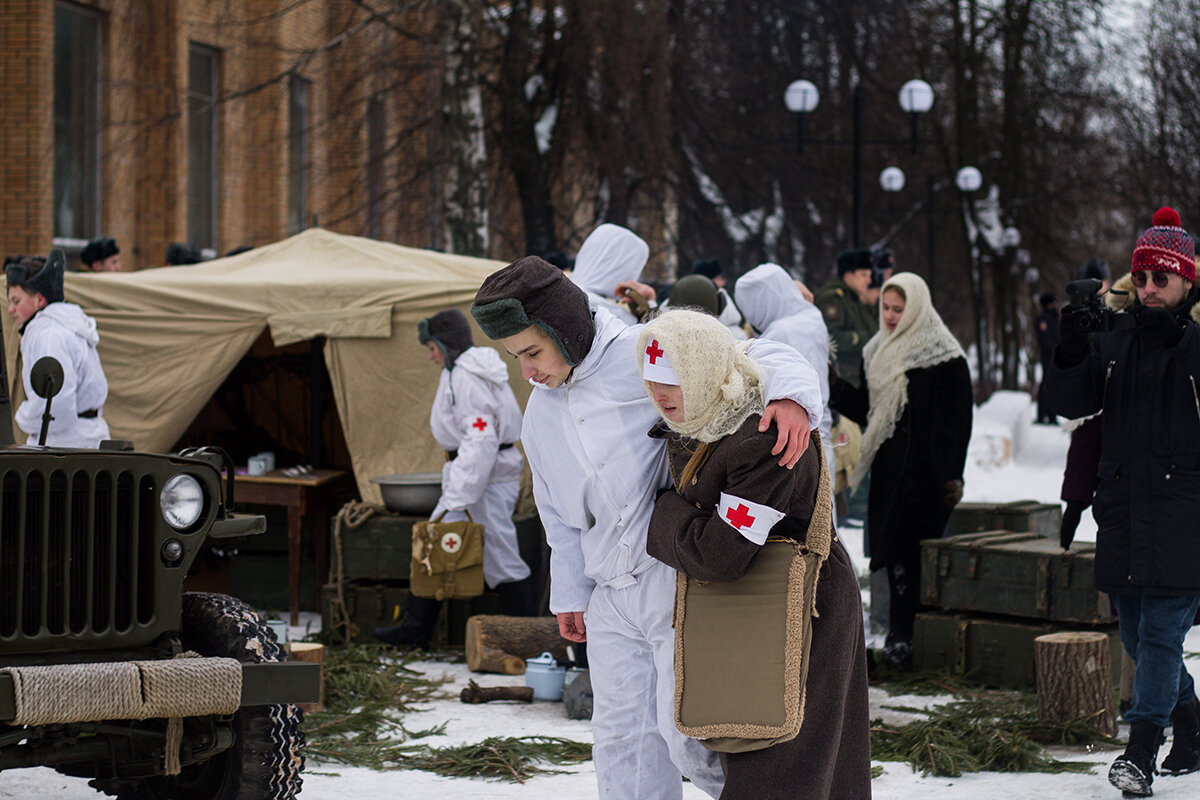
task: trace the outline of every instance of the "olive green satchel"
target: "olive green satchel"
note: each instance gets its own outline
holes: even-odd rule
[[[484,590],[483,565],[483,549],[484,525],[473,522],[468,511],[466,520],[442,522],[446,511],[434,519],[416,523],[413,527],[410,581],[410,591],[415,596],[440,600],[449,599],[466,599],[481,595]]]
[[[681,732],[700,741],[708,749],[721,752],[743,752],[761,749],[796,737],[803,722],[806,679],[809,665],[813,618],[816,614],[816,594],[818,574],[829,553],[832,537],[832,499],[828,472],[818,434],[812,433],[813,445],[819,454],[820,474],[816,505],[804,542],[769,536],[753,566],[740,580],[730,583],[702,582],[678,572],[675,605],[675,722]],[[684,481],[696,472],[692,462],[704,463],[699,449],[684,471]]]

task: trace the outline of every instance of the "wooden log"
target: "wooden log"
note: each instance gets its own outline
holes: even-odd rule
[[[324,652],[324,645],[319,643],[303,642],[289,642],[288,647],[288,659],[295,661],[323,664]],[[322,665],[322,677],[318,701],[314,703],[307,703],[299,704],[299,707],[305,711],[325,711],[324,696],[325,698],[323,667]]]
[[[460,700],[464,703],[482,703],[500,700],[508,700],[527,703],[532,703],[534,692],[532,687],[522,686],[480,687],[474,680],[469,680],[468,687],[460,691]]]
[[[565,658],[568,642],[559,635],[556,617],[518,617],[498,615],[476,615],[467,620],[465,650],[468,667],[473,671],[517,675],[525,673],[525,659],[539,656],[548,650],[557,658]]]
[[[1061,632],[1042,635],[1034,639],[1034,650],[1039,719],[1062,721],[1085,717],[1093,727],[1109,737],[1117,734],[1116,716],[1114,712],[1111,655],[1108,635],[1099,631],[1088,632]]]

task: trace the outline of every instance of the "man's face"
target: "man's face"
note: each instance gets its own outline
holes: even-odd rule
[[[1136,289],[1139,302],[1148,307],[1160,307],[1170,310],[1178,306],[1187,296],[1193,286],[1192,282],[1175,273],[1157,270],[1136,270],[1131,274]],[[1165,284],[1160,286],[1165,276]]]
[[[116,254],[97,261],[93,263],[91,269],[95,272],[113,272],[122,271],[122,268],[119,254]]]
[[[12,285],[7,288],[8,304],[8,312],[12,318],[15,325],[19,328],[25,324],[36,312],[46,305],[44,297],[39,293],[27,291],[23,286]]]
[[[869,267],[862,269],[847,271],[843,277],[844,282],[854,290],[858,295],[860,300],[864,300],[866,292],[870,284],[872,276],[872,271]]]
[[[535,326],[530,326],[519,333],[500,340],[502,347],[520,362],[522,375],[525,379],[552,389],[561,386],[570,375],[572,367],[566,363],[559,349],[543,331]]]

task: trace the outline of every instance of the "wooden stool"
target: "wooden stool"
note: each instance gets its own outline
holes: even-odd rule
[[[1059,632],[1038,636],[1034,641],[1034,650],[1039,719],[1063,721],[1086,716],[1090,724],[1106,736],[1115,736],[1118,730],[1114,710],[1110,642],[1107,633],[1094,632]]]

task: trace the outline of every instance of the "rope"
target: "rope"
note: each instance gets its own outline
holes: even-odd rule
[[[341,508],[336,516],[333,535],[334,541],[334,558],[330,573],[329,580],[336,586],[336,597],[330,602],[333,621],[333,634],[342,636],[342,643],[349,643],[358,633],[358,628],[350,618],[345,597],[344,559],[342,537],[343,526],[352,530],[360,527],[373,515],[399,516],[398,514],[378,505],[357,501],[350,501]]]
[[[12,676],[14,687],[14,725],[38,725],[115,719],[134,720],[235,713],[241,705],[242,672],[240,662],[229,658],[203,658],[188,652],[183,659],[160,661],[136,661],[99,664],[11,667],[0,670]]]

